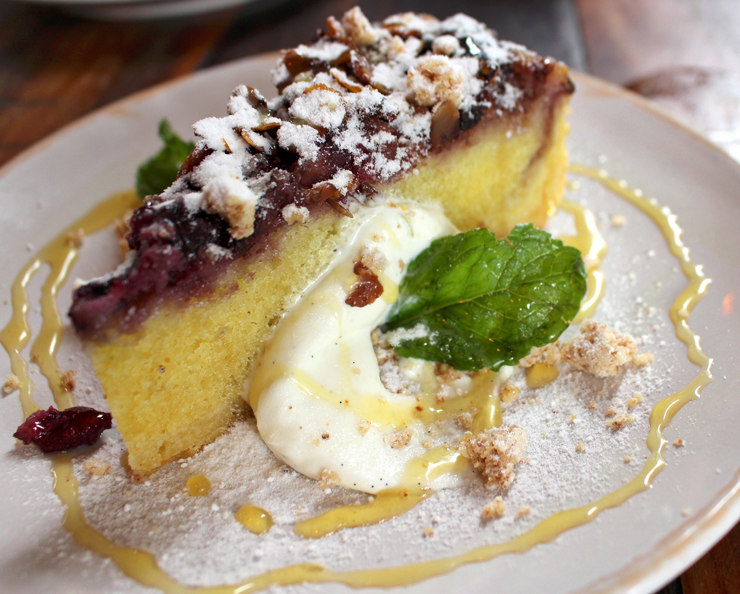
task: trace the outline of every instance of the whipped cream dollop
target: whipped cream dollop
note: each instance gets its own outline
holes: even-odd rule
[[[397,297],[397,287],[409,262],[433,240],[456,231],[438,208],[388,203],[367,209],[364,221],[329,269],[285,316],[253,373],[248,399],[255,413],[261,437],[276,456],[301,473],[330,485],[336,484],[371,493],[394,487],[444,488],[456,485],[471,471],[454,447],[463,433],[462,427],[434,416],[438,396],[404,390],[390,391],[382,381],[378,360],[371,338],[372,331],[383,323],[390,307]],[[380,297],[364,307],[353,307],[344,303],[358,277],[352,270],[360,260],[376,274],[384,289]],[[400,370],[412,384],[433,374],[434,363],[404,360]],[[434,467],[445,463],[447,469],[457,462],[456,472],[434,472]],[[466,377],[455,380],[470,387],[471,379]]]

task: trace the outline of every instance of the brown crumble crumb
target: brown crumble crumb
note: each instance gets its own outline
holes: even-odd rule
[[[78,248],[82,246],[85,235],[83,229],[76,229],[76,230],[68,232],[65,239],[68,246]]]
[[[560,343],[556,341],[556,342],[540,347],[532,347],[530,354],[519,361],[519,366],[527,368],[539,363],[543,363],[549,365],[553,365],[557,363],[561,360],[562,354],[560,348]]]
[[[597,407],[597,405],[595,401],[591,401],[588,406],[588,409],[591,410],[595,410]]]
[[[426,537],[430,537],[434,536],[435,532],[431,527],[425,527],[423,531],[424,536]]]
[[[76,386],[76,382],[75,377],[78,371],[74,370],[68,370],[63,372],[61,376],[61,387],[66,391],[70,392],[74,390]]]
[[[394,449],[399,449],[408,446],[413,436],[413,430],[407,427],[406,429],[389,434],[384,437],[384,441]]]
[[[574,424],[578,417],[576,413],[573,413],[570,417],[569,419],[569,423]]]
[[[515,400],[520,396],[521,392],[520,388],[511,384],[507,384],[501,391],[501,398],[502,402],[507,403],[513,402]]]
[[[367,247],[363,247],[360,256],[360,260],[367,268],[378,270],[384,270],[387,265],[387,260],[383,253],[375,249]]]
[[[674,447],[683,447],[685,444],[684,440],[682,439],[676,439],[673,443]]]
[[[576,368],[598,377],[607,377],[616,375],[622,366],[631,361],[637,350],[635,340],[631,336],[615,332],[603,324],[587,319],[581,326],[579,334],[569,342],[565,343],[561,349],[563,357],[569,364]]]
[[[403,260],[404,259],[399,259],[398,265],[399,265],[400,272],[404,272],[405,268],[405,264]]]
[[[576,451],[580,453],[584,453],[586,450],[586,448],[582,441],[578,441],[576,445]]]
[[[489,429],[480,433],[476,436],[468,435],[461,440],[458,447],[462,455],[471,461],[474,469],[482,474],[488,487],[498,484],[503,488],[509,487],[515,476],[514,465],[521,460],[523,452],[526,446],[526,435],[524,430],[517,426],[512,425],[506,427]]]
[[[532,509],[528,506],[524,505],[519,508],[519,509],[516,515],[516,519],[520,519],[530,514]]]
[[[2,389],[3,396],[7,396],[20,388],[20,380],[16,375],[12,374],[8,374],[6,377],[6,381]]]
[[[633,409],[641,403],[643,402],[643,398],[641,394],[637,393],[635,393],[632,398],[628,401],[627,406],[629,410]]]
[[[37,363],[40,361],[40,355],[37,353],[33,353],[30,359],[32,363],[36,364]]]
[[[610,406],[605,413],[606,418],[615,417],[618,413],[619,411],[613,406]]]
[[[624,226],[627,222],[627,218],[622,215],[613,215],[610,220],[613,227],[620,227]]]
[[[109,473],[111,470],[111,465],[105,461],[92,458],[87,460],[83,464],[83,468],[89,472],[94,476],[99,477]]]
[[[323,433],[321,436],[322,439],[324,440],[328,440],[330,438],[330,434],[328,433]]]
[[[438,380],[444,383],[451,383],[459,379],[463,376],[463,373],[449,365],[444,363],[439,362],[434,364],[434,373]]]
[[[427,439],[426,439],[421,442],[422,447],[428,450],[432,448],[433,447],[433,443]]]
[[[329,469],[324,469],[321,474],[318,480],[319,487],[323,489],[333,487],[339,484],[340,480],[339,475],[335,472]]]
[[[289,226],[297,223],[304,224],[308,222],[310,215],[309,208],[298,206],[295,204],[290,204],[282,209],[282,215],[283,219]]]
[[[465,430],[469,430],[472,428],[475,416],[478,412],[476,408],[472,406],[472,409],[468,411],[457,414],[454,418],[454,422],[461,428]]]
[[[613,418],[606,422],[606,426],[611,429],[615,431],[620,429],[630,423],[634,422],[635,418],[634,416],[624,413],[619,413]]]
[[[497,496],[494,500],[485,505],[482,510],[481,515],[484,520],[488,520],[503,517],[506,509],[506,506],[501,496]]]
[[[358,426],[358,432],[362,435],[366,435],[369,430],[371,426],[371,425],[368,421],[363,419],[364,420],[359,421]]]

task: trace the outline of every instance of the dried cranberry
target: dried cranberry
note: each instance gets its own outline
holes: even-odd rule
[[[51,406],[48,410],[40,410],[32,413],[13,435],[28,445],[32,443],[38,446],[43,452],[48,453],[71,449],[83,445],[92,445],[97,441],[104,430],[112,427],[112,417],[110,413],[104,413],[88,407],[73,407],[60,411]]]

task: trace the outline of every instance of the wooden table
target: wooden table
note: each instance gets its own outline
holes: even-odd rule
[[[0,0],[0,165],[65,124],[112,101],[152,85],[220,63],[301,43],[332,14],[340,14],[356,3],[351,0],[297,1],[276,6],[265,0],[211,15],[165,21],[107,23],[88,20],[54,10]],[[379,19],[394,12],[412,10],[446,16],[461,10],[493,26],[502,38],[512,39],[565,61],[573,67],[629,87],[647,96],[706,134],[740,160],[740,2],[732,0],[502,0],[485,2],[473,0],[377,0],[363,7],[370,19]],[[740,525],[680,577],[659,592],[667,594],[740,593]]]

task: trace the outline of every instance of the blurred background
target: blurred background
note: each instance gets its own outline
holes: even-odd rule
[[[461,11],[490,25],[501,37],[522,43],[537,51],[564,61],[574,69],[593,74],[641,94],[703,134],[740,162],[740,0],[375,0],[368,2],[353,0],[0,0],[0,165],[54,131],[93,110],[132,93],[210,66],[306,42],[330,14],[340,15],[358,2],[370,20],[379,20],[392,13],[404,11],[428,12],[442,18]],[[740,526],[684,574],[661,590],[661,594],[703,594],[740,592]]]

